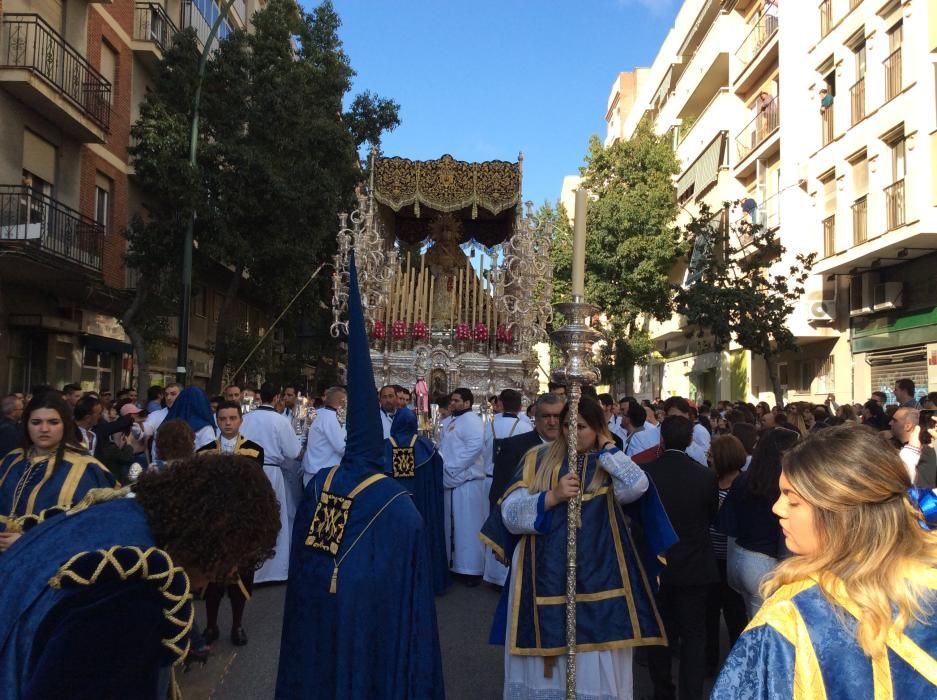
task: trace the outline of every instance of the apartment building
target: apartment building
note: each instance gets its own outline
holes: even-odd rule
[[[632,71],[618,73],[610,92],[605,120],[607,129],[606,136],[604,143],[606,147],[626,137],[623,131],[625,119],[633,107],[638,94],[650,72],[648,68],[637,68]]]
[[[840,400],[865,400],[873,388],[891,392],[895,377],[912,376],[922,391],[937,384],[937,285],[924,275],[937,252],[932,236],[935,230],[937,139],[935,108],[937,9],[925,1],[826,0],[816,7],[768,0],[685,0],[620,130],[627,138],[642,118],[652,118],[659,133],[670,133],[683,169],[676,183],[682,223],[705,202],[717,212],[725,201],[743,200],[746,206],[721,212],[715,226],[746,216],[776,231],[788,251],[778,271],[786,269],[800,252],[819,255],[802,300],[789,321],[800,351],[781,356],[779,370],[786,401],[823,401],[830,392]],[[764,361],[737,347],[716,353],[705,338],[686,338],[683,318],[675,316],[666,322],[648,324],[658,352],[635,378],[636,393],[643,396],[682,394],[693,398],[774,400]],[[677,284],[693,281],[693,254],[673,269],[672,280]]]
[[[937,4],[919,0],[825,0],[808,21],[805,70],[791,79],[813,124],[804,123],[807,178],[814,211],[810,232],[820,259],[814,270],[824,281],[823,308],[850,339],[850,366],[855,400],[864,400],[873,389],[891,394],[896,378],[912,377],[920,394],[937,388],[937,287],[931,266],[937,264],[937,94]],[[825,109],[819,98],[824,88],[828,96]]]
[[[22,391],[41,382],[59,386],[79,379],[86,388],[112,392],[132,381],[132,348],[117,320],[133,295],[133,279],[124,266],[125,241],[120,232],[132,215],[146,207],[128,158],[130,127],[161,60],[179,28],[194,27],[203,43],[220,8],[216,0],[160,0],[155,2],[66,0],[0,0],[0,182],[0,392]],[[204,281],[197,289],[193,310],[190,378],[204,382],[210,371],[209,339],[213,338],[212,307],[219,295]],[[244,24],[260,0],[235,0],[220,35]],[[167,348],[154,367],[155,380],[175,374],[175,348]]]

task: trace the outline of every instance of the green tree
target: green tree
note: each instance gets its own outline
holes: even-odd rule
[[[133,128],[138,145],[131,151],[144,192],[158,203],[153,217],[164,222],[185,221],[193,210],[197,212],[198,275],[210,267],[227,275],[213,347],[214,357],[209,390],[218,391],[226,368],[233,363],[244,340],[235,300],[246,285],[275,314],[308,279],[313,270],[333,252],[336,214],[354,203],[354,191],[362,176],[356,150],[365,142],[378,143],[382,132],[399,124],[397,103],[366,93],[353,99],[349,113],[341,109],[354,73],[338,39],[339,18],[328,1],[306,14],[291,0],[274,0],[252,16],[252,32],[237,30],[221,43],[209,61],[203,85],[197,167],[187,166],[188,136],[194,80],[191,56],[194,38],[186,32],[167,57],[155,90],[149,95]],[[323,293],[325,282],[311,288]]]
[[[673,223],[678,211],[672,179],[681,171],[668,137],[657,135],[647,120],[640,123],[631,139],[617,142],[606,149],[596,135],[591,138],[582,173],[583,184],[590,192],[587,232],[586,278],[586,297],[607,313],[611,325],[609,339],[614,359],[614,379],[623,379],[630,394],[634,365],[646,359],[653,348],[647,329],[650,317],[664,320],[670,317],[672,305],[671,268],[685,253],[681,233]]]
[[[730,224],[731,213],[739,211],[740,203],[725,203],[725,209],[715,215],[707,205],[685,227],[686,238],[695,242],[689,273],[690,283],[676,291],[675,302],[677,312],[684,315],[691,332],[699,337],[710,336],[717,351],[734,342],[764,359],[777,404],[782,405],[783,397],[778,368],[778,355],[799,349],[787,322],[804,293],[804,285],[809,276],[817,254],[797,254],[789,265],[784,263],[786,251],[776,232],[751,222],[747,215]]]

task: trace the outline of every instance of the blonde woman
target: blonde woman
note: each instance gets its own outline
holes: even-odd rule
[[[565,700],[565,610],[567,503],[584,486],[577,556],[577,642],[577,699],[633,697],[632,648],[665,643],[662,625],[654,602],[652,585],[657,575],[638,559],[623,504],[634,504],[630,517],[641,519],[651,559],[677,541],[654,488],[641,468],[614,446],[601,405],[585,397],[578,406],[577,445],[582,478],[568,470],[566,424],[568,403],[561,416],[562,433],[554,443],[527,452],[517,476],[483,528],[483,539],[512,565],[492,630],[492,642],[505,644],[504,698],[512,700]]]
[[[908,473],[896,451],[871,432],[857,426],[843,426],[818,432],[785,454],[775,514],[779,517],[787,548],[796,555],[782,562],[762,587],[767,599],[730,654],[713,689],[712,698],[870,698],[934,698],[937,681],[937,533],[931,530],[920,507],[937,511],[934,492],[913,490]]]

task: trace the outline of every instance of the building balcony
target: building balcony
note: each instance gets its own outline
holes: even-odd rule
[[[155,69],[162,59],[163,55],[171,46],[178,31],[176,26],[169,17],[163,6],[154,2],[137,2],[134,9],[133,49],[151,69]]]
[[[832,104],[821,110],[821,147],[825,146],[833,141],[834,131],[834,104]]]
[[[851,207],[852,212],[853,234],[853,245],[860,245],[868,240],[868,223],[867,196],[862,196],[853,203]]]
[[[58,201],[24,185],[0,185],[0,246],[6,251],[14,251],[41,262],[51,263],[55,269],[60,269],[62,261],[73,264],[92,272],[101,273],[105,232],[101,225]]]
[[[885,72],[885,102],[889,101],[897,96],[903,90],[902,61],[901,48],[899,47],[883,61],[883,65]]]
[[[109,128],[110,117],[111,85],[76,49],[71,46],[37,14],[3,14],[2,27],[0,31],[0,84],[5,89],[81,142],[103,143]]]
[[[855,82],[850,89],[851,119],[851,126],[853,126],[865,118],[866,112],[866,101],[865,80],[864,75]]]
[[[764,145],[771,141],[775,141],[771,137],[778,133],[780,125],[779,99],[775,97],[761,104],[757,109],[757,113],[743,129],[736,138],[737,157],[737,168],[744,168],[752,154],[762,150]]]
[[[832,256],[836,253],[836,247],[835,214],[827,217],[822,221],[823,251],[824,258]]]
[[[904,179],[901,179],[884,189],[886,218],[886,231],[890,231],[904,226],[906,222],[905,211],[905,194]]]
[[[779,26],[776,3],[769,3],[766,8],[757,14],[745,38],[739,46],[735,54],[739,68],[734,83],[736,94],[745,94],[753,88],[764,66],[770,64],[778,64],[778,32]]]
[[[202,14],[198,7],[188,0],[182,4],[181,28],[186,29],[190,28],[194,29],[198,38],[200,45],[204,47],[208,39],[211,28],[211,24]]]
[[[819,6],[820,24],[820,35],[821,39],[827,36],[833,27],[832,14],[832,0],[822,0]]]
[[[648,330],[649,335],[652,340],[656,342],[660,342],[674,339],[680,337],[684,337],[686,325],[686,316],[675,314],[665,321],[651,320]]]

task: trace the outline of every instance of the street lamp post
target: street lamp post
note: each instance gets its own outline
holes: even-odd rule
[[[195,212],[194,207],[189,218],[183,246],[182,295],[180,306],[179,331],[177,354],[176,381],[185,387],[187,383],[187,371],[190,307],[191,303],[193,255]],[[194,169],[196,164],[199,120],[199,111],[203,80],[211,47],[222,24],[226,20],[229,10],[236,0],[225,0],[218,17],[214,20],[200,56],[191,123],[189,161],[190,169]]]

